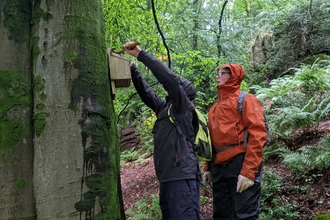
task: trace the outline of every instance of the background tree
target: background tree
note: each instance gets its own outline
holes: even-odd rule
[[[104,23],[101,1],[51,1],[37,0],[35,1],[1,1],[0,6],[1,11],[0,76],[0,180],[2,184],[0,210],[0,219],[51,219],[125,219],[121,195],[118,139],[116,119],[110,93],[108,66],[108,60],[106,51]]]

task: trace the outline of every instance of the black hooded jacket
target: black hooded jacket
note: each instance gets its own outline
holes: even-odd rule
[[[141,51],[137,58],[149,68],[157,79],[168,93],[168,98],[164,100],[157,96],[151,88],[146,83],[138,69],[134,64],[131,67],[131,74],[133,83],[139,95],[144,103],[154,111],[157,117],[153,130],[154,140],[154,162],[157,178],[161,183],[166,182],[185,179],[196,179],[198,176],[198,162],[191,143],[194,139],[194,130],[192,122],[193,118],[193,113],[195,108],[192,102],[196,94],[196,90],[192,83],[187,80],[176,75],[168,68],[159,61],[144,51]],[[184,135],[180,135],[174,124],[169,120],[168,111],[169,104],[172,104],[172,113],[175,119],[178,123]]]

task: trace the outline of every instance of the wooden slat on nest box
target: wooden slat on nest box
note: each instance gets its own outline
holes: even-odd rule
[[[110,49],[108,49],[109,64],[110,72],[110,77],[111,81],[114,81],[115,87],[118,88],[125,87],[129,87],[130,85],[131,80],[130,65],[130,60],[123,55],[119,54],[115,52]]]

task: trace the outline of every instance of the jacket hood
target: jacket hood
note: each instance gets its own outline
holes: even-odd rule
[[[180,77],[180,84],[183,89],[185,92],[188,98],[192,101],[196,96],[196,91],[197,93],[195,86],[191,82],[186,79],[182,77]]]
[[[231,76],[223,85],[217,86],[219,93],[226,95],[233,93],[238,90],[240,89],[240,85],[245,76],[245,72],[242,66],[237,64],[226,64],[219,67],[217,69],[230,68],[231,72]]]

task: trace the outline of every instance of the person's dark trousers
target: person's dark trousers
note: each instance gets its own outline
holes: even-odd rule
[[[213,220],[257,220],[260,206],[261,181],[263,170],[263,165],[261,165],[254,181],[254,185],[241,193],[237,192],[236,191],[238,176],[242,167],[242,162],[243,164],[245,154],[240,154],[231,161],[225,165],[212,165],[211,172],[212,172],[213,192]]]
[[[160,206],[162,213],[162,220],[200,220],[200,209],[199,202],[200,196],[199,191],[200,183],[196,180],[180,180],[176,181],[162,183],[160,185]]]

